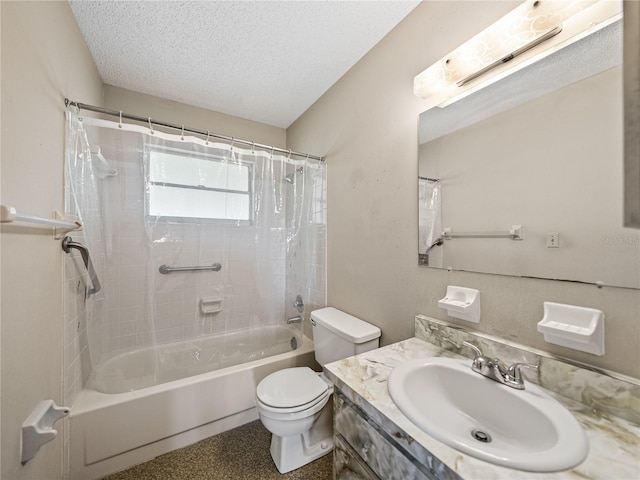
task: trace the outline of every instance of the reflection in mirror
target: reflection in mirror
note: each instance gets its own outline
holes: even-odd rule
[[[430,267],[593,283],[640,289],[640,235],[638,231],[623,227],[623,117],[621,20],[480,91],[445,108],[432,108],[419,117],[419,264]],[[514,234],[514,228],[521,225],[521,238]]]

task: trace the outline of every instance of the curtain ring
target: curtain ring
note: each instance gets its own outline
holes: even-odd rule
[[[150,118],[149,116],[148,121],[150,132],[153,136],[154,133],[153,126],[152,127],[151,116]]]
[[[287,159],[290,160],[291,158],[291,153],[292,153],[291,149],[289,149],[288,154],[288,155]]]
[[[181,136],[181,140],[184,141],[184,124],[182,124]]]
[[[123,128],[122,121],[122,110],[120,110],[119,113],[119,128]]]
[[[252,141],[252,145],[251,150],[253,155],[255,152],[255,141]]]
[[[230,147],[230,151],[232,152],[234,148],[235,138],[236,137],[232,137]]]
[[[210,133],[211,132],[207,131],[206,144],[207,146],[209,143],[209,139]]]
[[[82,119],[81,114],[80,108],[77,102],[71,105],[74,105],[76,109],[76,114],[78,118],[78,121],[81,122],[83,121],[83,117]]]
[[[271,146],[271,149],[270,154],[272,158],[273,156],[274,150],[274,146]]]

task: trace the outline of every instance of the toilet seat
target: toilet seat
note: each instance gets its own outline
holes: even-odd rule
[[[309,412],[306,414],[310,414],[309,411],[314,409],[318,404],[325,403],[332,392],[328,391],[326,393],[315,399],[311,402],[298,406],[283,408],[272,407],[263,403],[259,398],[256,399],[256,403],[260,410],[264,412],[279,415],[285,415],[294,414],[300,412]]]
[[[264,410],[282,414],[293,413],[308,409],[320,402],[331,393],[329,384],[320,378],[319,374],[307,367],[294,367],[274,372],[262,380],[258,385],[256,392],[258,401]]]
[[[332,396],[328,393],[321,397],[312,405],[305,408],[289,409],[277,409],[265,406],[258,400],[256,400],[257,409],[261,417],[265,417],[282,422],[291,422],[306,418],[311,418],[325,407],[331,397]]]

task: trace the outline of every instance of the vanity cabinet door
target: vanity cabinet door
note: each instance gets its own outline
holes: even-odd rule
[[[341,434],[334,437],[334,476],[335,480],[381,480],[366,464],[344,439]]]
[[[335,446],[334,467],[336,480],[367,479],[402,480],[433,480],[433,477],[426,474],[416,465],[416,461],[409,458],[395,446],[375,423],[370,419],[365,419],[350,403],[339,390],[334,395],[334,442]]]

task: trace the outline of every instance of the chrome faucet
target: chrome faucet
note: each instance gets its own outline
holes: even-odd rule
[[[504,365],[499,359],[486,357],[479,348],[469,342],[464,341],[463,344],[473,349],[476,355],[471,366],[472,370],[492,380],[516,389],[523,390],[525,387],[521,372],[521,368],[527,368],[538,369],[538,365],[526,363],[515,363],[507,368]]]

